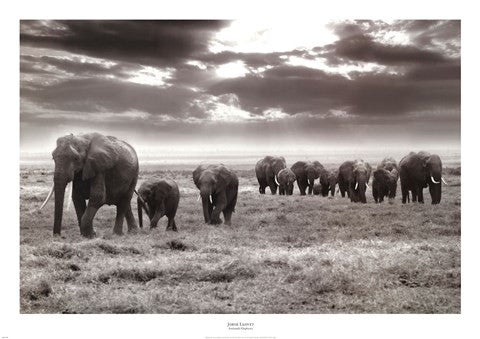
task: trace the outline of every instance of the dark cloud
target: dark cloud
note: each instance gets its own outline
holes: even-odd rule
[[[216,20],[182,21],[97,21],[69,20],[67,21],[49,21],[41,23],[34,21],[21,21],[20,42],[22,46],[43,47],[100,58],[154,65],[174,65],[199,53],[206,52],[211,35],[229,23]]]
[[[425,83],[416,81],[420,76],[428,79],[429,75],[427,71],[410,74],[410,78],[400,75],[370,74],[361,74],[350,80],[339,75],[331,75],[322,71],[309,69],[305,67],[289,66],[276,67],[265,72],[262,78],[252,76],[225,80],[212,87],[211,91],[217,95],[228,93],[234,93],[239,97],[241,105],[247,109],[259,113],[270,107],[280,107],[286,112],[293,114],[304,112],[325,113],[332,109],[347,110],[350,114],[391,116],[431,108],[458,109],[460,102],[460,80],[431,82]],[[434,70],[430,70],[430,79]]]
[[[120,81],[112,79],[89,78],[85,79],[74,79],[50,85],[42,86],[35,89],[22,88],[20,93],[22,98],[46,109],[79,112],[115,112],[119,113],[132,110],[145,112],[155,115],[165,114],[174,117],[186,117],[188,104],[197,94],[193,91],[185,88],[177,87],[160,88],[156,86],[152,86]]]
[[[334,46],[335,54],[336,57],[345,58],[348,60],[368,62],[373,62],[385,65],[392,65],[408,63],[439,63],[448,61],[441,53],[420,49],[414,46],[392,45],[383,44],[376,42],[370,37],[363,35],[356,35],[338,41]]]

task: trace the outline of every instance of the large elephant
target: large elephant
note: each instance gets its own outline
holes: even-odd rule
[[[354,161],[346,161],[339,167],[338,182],[342,197],[347,193],[352,202],[359,202],[366,203],[366,192],[372,169],[370,165],[362,160],[356,160]]]
[[[145,210],[150,220],[150,227],[153,228],[157,227],[159,219],[165,215],[168,219],[167,230],[177,231],[177,226],[174,220],[179,203],[180,195],[178,186],[175,181],[168,179],[159,179],[154,178],[144,181],[138,190],[137,204],[139,223],[141,228],[143,228],[143,219],[142,210]]]
[[[291,195],[293,194],[294,182],[296,181],[296,177],[292,170],[287,168],[283,168],[278,174],[279,190],[279,194],[282,195]]]
[[[259,183],[259,190],[260,194],[265,194],[265,190],[267,186],[270,187],[271,194],[276,194],[277,187],[279,186],[278,181],[278,174],[282,169],[286,168],[286,162],[284,157],[280,156],[280,157],[267,156],[257,162],[255,168],[257,179]]]
[[[390,171],[383,168],[379,168],[373,172],[372,192],[374,199],[376,203],[383,202],[384,198],[388,197],[390,202],[392,202],[396,195],[398,177],[399,179],[398,171],[394,168]]]
[[[318,161],[308,162],[302,161],[298,161],[292,165],[291,170],[295,173],[299,190],[301,195],[306,195],[306,189],[308,186],[308,194],[312,194],[315,180],[323,175],[325,177],[324,173],[326,172],[324,167]]]
[[[195,184],[200,191],[200,195],[202,200],[202,204],[205,223],[214,224],[218,224],[223,223],[219,216],[222,211],[225,219],[225,224],[230,225],[232,213],[235,211],[235,206],[237,201],[238,189],[238,180],[237,175],[222,164],[219,165],[200,165],[193,171],[193,180]]]
[[[417,153],[411,152],[400,161],[399,165],[400,169],[399,171],[401,183],[402,197],[402,203],[406,203],[409,196],[409,191],[412,191],[412,202],[424,203],[423,194],[423,188],[429,187],[430,194],[432,200],[432,204],[440,204],[441,198],[442,180],[445,184],[445,181],[442,176],[442,163],[439,155],[422,152]]]
[[[117,234],[122,234],[123,220],[126,219],[129,231],[136,229],[137,225],[133,216],[130,203],[137,182],[139,167],[136,152],[129,144],[112,136],[107,136],[97,133],[90,133],[86,134],[76,135],[71,134],[57,139],[57,145],[52,154],[55,165],[53,187],[42,208],[55,191],[55,208],[53,233],[58,236],[61,232],[63,208],[65,189],[69,182],[73,181],[72,199],[74,203],[81,234],[86,237],[94,237],[93,219],[98,209],[105,204],[117,206],[117,211],[115,225],[113,231]]]

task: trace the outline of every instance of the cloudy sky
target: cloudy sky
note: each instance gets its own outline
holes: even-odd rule
[[[20,99],[21,152],[51,152],[57,137],[69,133],[96,131],[118,136],[134,145],[140,153],[165,148],[182,150],[206,147],[210,150],[240,149],[261,151],[273,147],[303,146],[316,148],[383,147],[430,148],[434,146],[456,148],[460,143],[460,21],[349,21],[313,22],[255,21],[20,21]]]

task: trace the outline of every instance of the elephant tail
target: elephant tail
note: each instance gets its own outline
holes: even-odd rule
[[[138,199],[137,199],[141,204],[148,216],[150,215],[150,213],[147,205],[144,200],[138,193],[136,190],[137,189],[134,189],[134,193],[137,195]]]

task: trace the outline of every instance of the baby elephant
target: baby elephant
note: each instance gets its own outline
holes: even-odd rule
[[[387,196],[391,202],[395,198],[396,194],[398,177],[399,177],[398,172],[395,168],[390,171],[385,169],[381,168],[373,172],[373,177],[372,190],[374,199],[376,203],[383,202],[385,196]]]
[[[294,172],[290,169],[289,168],[285,168],[280,171],[279,171],[277,176],[278,178],[279,190],[279,194],[282,195],[292,195],[293,193],[294,183],[296,180],[296,176]]]
[[[162,216],[166,215],[168,219],[168,224],[166,230],[178,231],[176,225],[174,218],[178,207],[180,195],[178,186],[175,181],[168,179],[162,179],[155,178],[144,181],[138,190],[138,196],[137,200],[139,224],[142,229],[143,227],[142,214],[142,206],[150,220],[150,227],[153,228],[157,227],[158,221]]]

